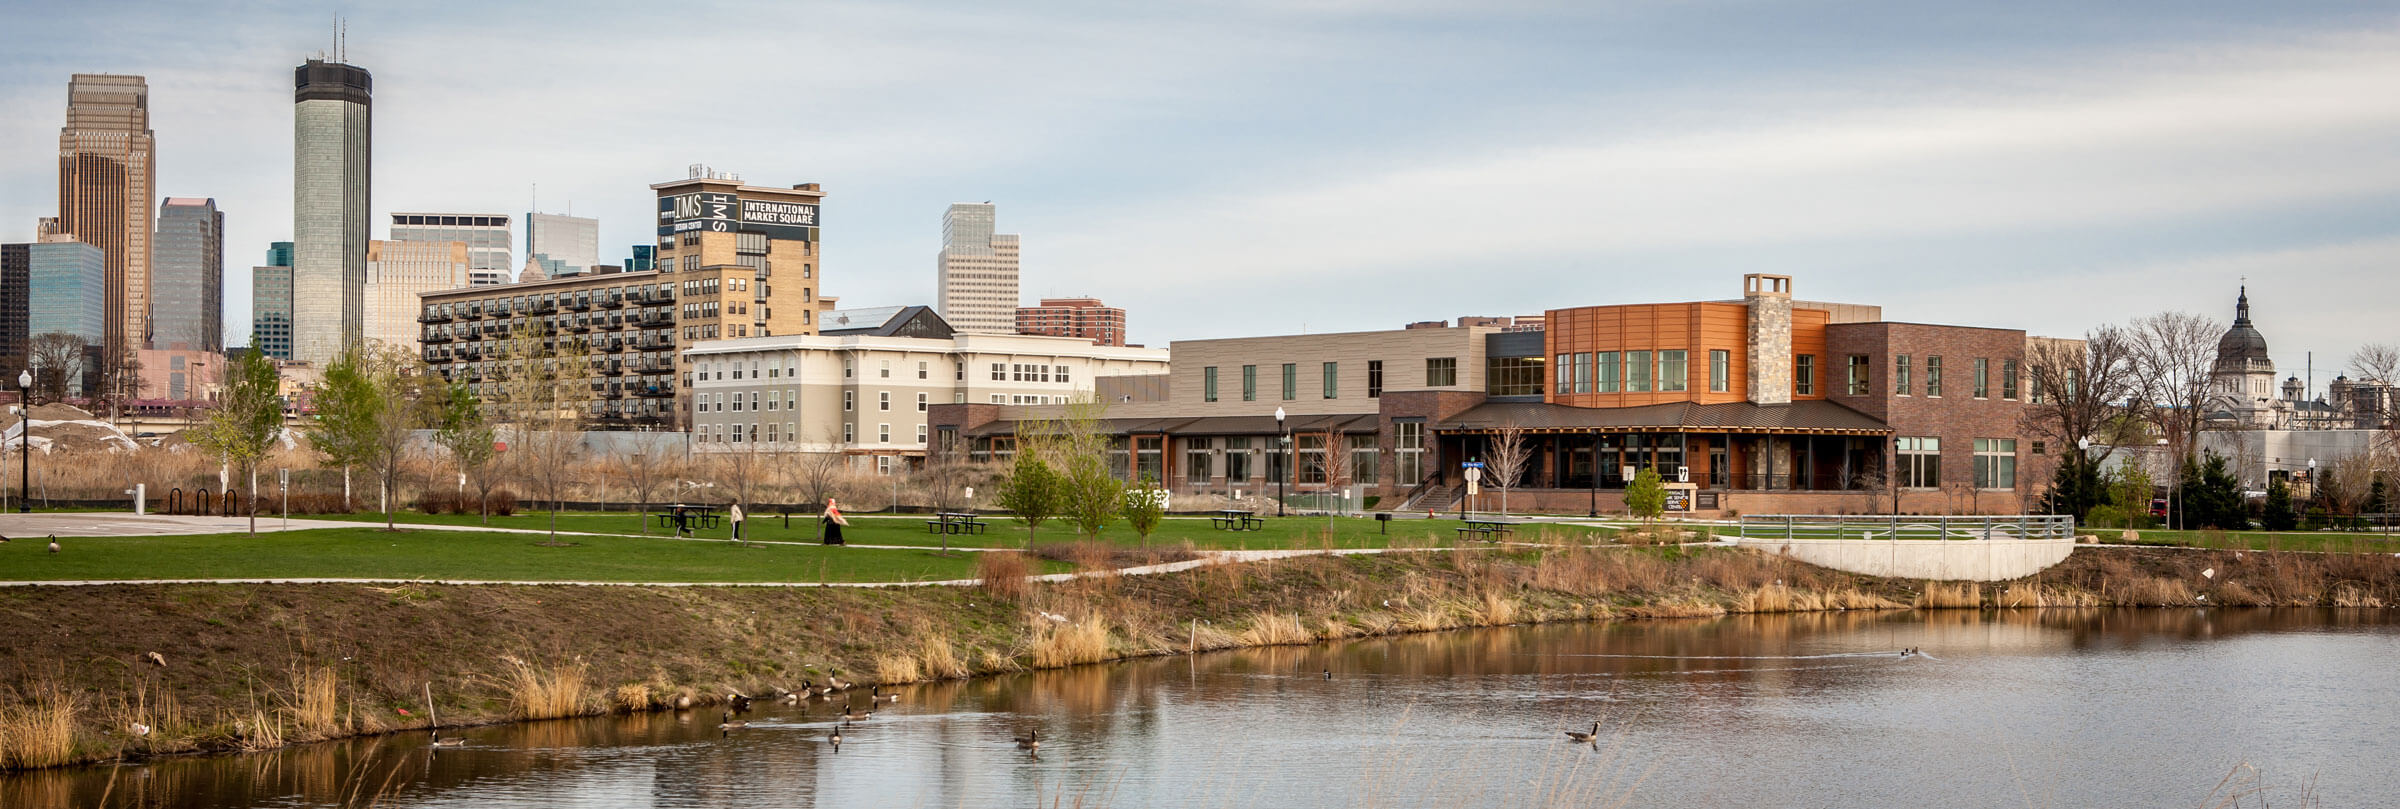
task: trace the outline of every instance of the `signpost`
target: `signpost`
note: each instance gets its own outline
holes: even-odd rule
[[[1479,461],[1468,461],[1462,464],[1464,478],[1466,482],[1466,488],[1465,495],[1461,502],[1461,516],[1462,520],[1469,511],[1468,504],[1479,493],[1479,483],[1482,477],[1485,464]]]

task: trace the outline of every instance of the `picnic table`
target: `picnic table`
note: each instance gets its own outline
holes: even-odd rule
[[[1464,526],[1456,529],[1461,540],[1471,538],[1497,542],[1500,537],[1513,534],[1513,527],[1519,523],[1515,521],[1490,518],[1478,519],[1470,518],[1462,521]]]
[[[931,533],[959,535],[957,534],[982,534],[989,525],[978,519],[977,514],[970,512],[936,512],[936,519],[926,521],[927,531]]]
[[[1212,518],[1212,525],[1219,530],[1234,531],[1254,531],[1263,530],[1264,522],[1262,518],[1246,510],[1238,509],[1223,509],[1216,512]]]
[[[699,528],[713,528],[718,526],[724,514],[712,507],[702,506],[675,505],[666,510],[655,515],[660,527],[665,528],[675,527],[678,516],[688,518],[692,527]]]

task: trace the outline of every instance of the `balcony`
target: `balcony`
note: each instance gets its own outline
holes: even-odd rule
[[[651,385],[637,388],[636,395],[645,398],[672,398],[675,394],[671,385]]]
[[[624,387],[617,385],[610,385],[600,391],[600,395],[607,399],[620,399],[624,397]]]
[[[588,333],[592,330],[593,326],[588,320],[578,320],[570,326],[568,330],[577,333]]]
[[[421,336],[420,341],[423,343],[444,343],[451,342],[454,338],[446,332],[431,332]]]
[[[626,346],[626,341],[616,338],[604,338],[593,341],[592,346],[593,351],[612,353],[622,351]]]
[[[453,316],[446,312],[429,310],[420,315],[418,322],[426,324],[447,323],[453,321]]]
[[[624,364],[619,362],[607,362],[605,363],[595,363],[595,368],[599,374],[612,376],[620,375],[625,372]]]
[[[613,309],[624,307],[625,300],[625,296],[608,296],[602,298],[597,301],[597,305],[602,308]]]
[[[580,297],[564,302],[566,308],[571,311],[589,311],[591,308],[591,301],[587,298]]]

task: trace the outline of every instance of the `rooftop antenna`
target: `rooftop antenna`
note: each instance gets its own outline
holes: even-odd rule
[[[337,36],[337,61],[347,64],[346,49],[346,20],[342,20],[339,25]]]

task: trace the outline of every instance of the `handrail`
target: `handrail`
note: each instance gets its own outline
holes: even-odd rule
[[[1741,516],[1737,522],[1737,536],[1744,539],[1773,539],[1787,541],[1833,540],[1970,539],[2073,539],[2075,527],[2072,515],[1972,515],[1968,516],[1920,515],[1872,515],[1768,514]]]

